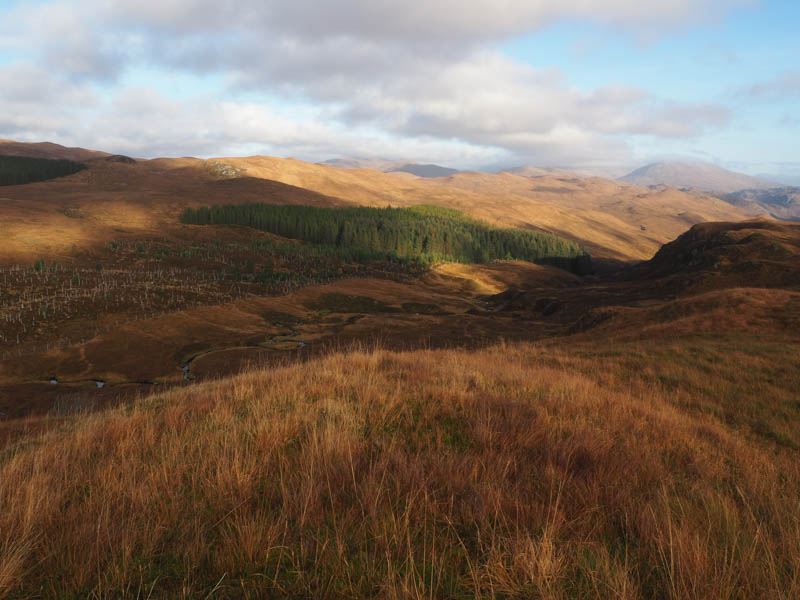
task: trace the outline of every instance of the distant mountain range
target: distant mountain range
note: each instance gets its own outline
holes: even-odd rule
[[[405,172],[419,177],[430,178],[446,177],[460,172],[459,170],[440,166],[433,164],[423,164],[411,162],[404,160],[367,159],[359,158],[343,158],[341,159],[333,159],[325,161],[321,164],[343,169],[374,169],[385,173],[396,172]]]
[[[771,174],[762,174],[764,173],[758,175],[759,178],[764,179],[775,182],[781,185],[788,186],[800,186],[800,175]]]
[[[664,185],[677,188],[688,188],[715,193],[731,193],[746,189],[761,190],[780,187],[777,183],[724,169],[709,163],[661,162],[647,165],[638,169],[618,179],[625,182],[646,186],[653,185]]]
[[[738,207],[748,210],[761,210],[767,213],[773,218],[786,221],[800,221],[800,187],[785,186],[762,190],[742,190],[732,193],[719,195],[720,198]]]
[[[800,220],[800,188],[783,185],[769,180],[731,171],[706,163],[663,162],[646,165],[619,179],[625,182],[647,186],[661,185],[682,189],[691,189],[710,193],[729,203],[752,212],[761,212],[782,220]]]

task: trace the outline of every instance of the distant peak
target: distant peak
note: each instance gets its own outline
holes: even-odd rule
[[[408,160],[392,160],[376,158],[340,158],[327,160],[320,164],[331,166],[342,169],[374,169],[385,173],[398,172],[403,172],[426,178],[445,177],[461,172],[459,170],[428,163],[424,164]]]
[[[619,179],[623,181],[643,186],[662,185],[679,188],[691,188],[707,192],[724,193],[730,193],[745,189],[765,189],[776,187],[775,183],[733,171],[708,163],[700,162],[671,161],[652,163],[639,168]]]

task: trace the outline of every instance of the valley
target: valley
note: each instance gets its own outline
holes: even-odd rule
[[[49,181],[0,187],[0,214],[6,233],[0,241],[0,472],[7,486],[0,486],[0,552],[10,566],[0,573],[0,594],[44,581],[55,596],[70,589],[112,591],[135,578],[156,597],[218,593],[225,597],[257,597],[267,587],[284,595],[315,596],[330,588],[354,597],[380,596],[385,586],[421,585],[439,596],[593,597],[601,587],[619,597],[644,597],[672,588],[671,597],[713,597],[722,586],[788,598],[798,586],[796,499],[800,368],[800,225],[751,216],[715,198],[558,173],[532,176],[465,173],[425,179],[273,159],[165,159],[138,161],[102,156],[86,160],[87,169]],[[93,567],[84,571],[76,549],[89,536],[78,513],[104,529],[105,540],[89,544]],[[25,521],[22,493],[42,498],[33,518]],[[201,508],[212,516],[193,525],[180,518]],[[58,556],[41,543],[38,531],[54,546],[74,550]],[[724,558],[745,549],[734,570]],[[122,484],[137,474],[140,493]],[[3,572],[23,587],[4,587]],[[31,468],[48,475],[31,480]]]
[[[800,596],[800,311],[799,2],[787,0],[605,1],[206,1],[0,0],[0,600],[798,600]]]

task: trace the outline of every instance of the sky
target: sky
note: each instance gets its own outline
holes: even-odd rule
[[[523,165],[549,166],[618,174],[657,160],[702,160],[751,174],[772,174],[789,179],[800,177],[800,35],[800,3],[793,0],[296,0],[0,0],[0,138],[28,141],[48,141],[140,157],[274,155],[316,161],[339,157],[376,157],[438,163],[450,167],[487,169]]]

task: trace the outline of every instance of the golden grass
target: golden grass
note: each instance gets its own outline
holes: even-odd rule
[[[800,466],[796,441],[800,363],[796,345],[765,341],[736,347],[740,369],[754,369],[736,381],[736,372],[719,363],[731,340],[701,340],[566,351],[526,344],[477,351],[356,351],[163,393],[115,410],[54,422],[47,434],[26,437],[0,451],[0,595],[11,597],[104,597],[657,598],[796,598],[800,593]],[[759,406],[742,422],[725,417],[734,403]],[[761,434],[779,419],[791,430],[788,440]],[[776,369],[770,379],[759,370],[769,362]],[[766,407],[758,392],[775,401]]]
[[[697,222],[744,219],[755,215],[709,195],[689,194],[671,188],[654,190],[598,177],[575,177],[565,172],[529,177],[506,173],[495,174],[467,172],[444,178],[430,179],[401,177],[368,169],[345,170],[326,165],[312,164],[294,159],[255,156],[244,158],[224,158],[219,161],[245,170],[247,176],[278,181],[363,205],[378,206],[405,206],[423,203],[450,207],[501,226],[532,227],[551,231],[587,244],[593,256],[629,260],[649,259],[664,244]]]

